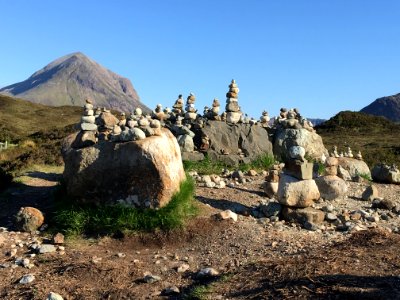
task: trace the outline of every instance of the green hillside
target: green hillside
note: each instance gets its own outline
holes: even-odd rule
[[[33,103],[23,100],[2,95],[0,95],[0,142],[7,140],[11,142],[17,142],[26,138],[30,135],[40,131],[48,131],[52,129],[61,129],[69,125],[78,123],[82,112],[82,108],[70,106],[52,107]]]
[[[395,163],[400,165],[400,125],[390,121],[383,117],[374,116],[358,112],[344,111],[339,113],[324,123],[316,127],[317,132],[322,136],[324,144],[330,152],[334,145],[338,146],[339,151],[344,151],[346,146],[350,146],[355,154],[359,149],[367,163],[372,168],[377,162],[384,162],[390,164]]]

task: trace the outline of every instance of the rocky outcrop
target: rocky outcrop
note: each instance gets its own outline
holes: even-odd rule
[[[276,156],[284,161],[291,160],[288,156],[290,152],[289,150],[294,146],[300,146],[304,148],[306,153],[307,157],[312,159],[321,160],[323,155],[328,156],[328,152],[324,145],[321,137],[316,132],[308,130],[304,128],[297,129],[291,128],[278,128],[275,134],[274,145],[274,149],[273,151]]]
[[[172,195],[179,190],[180,184],[185,178],[179,147],[176,140],[170,131],[163,128],[159,136],[151,136],[143,140],[115,143],[103,141],[89,147],[78,149],[72,147],[76,134],[70,136],[65,139],[62,148],[62,152],[65,164],[64,177],[68,194],[74,197],[81,202],[112,204],[119,203],[132,206],[157,208],[166,205],[170,200]]]
[[[252,160],[263,154],[268,154],[273,155],[272,146],[268,132],[263,128],[259,126],[253,126],[249,124],[230,124],[219,121],[208,121],[203,128],[198,129],[195,133],[196,133],[195,141],[197,148],[201,148],[201,136],[207,136],[209,140],[209,146],[206,152],[211,159],[223,161],[233,165],[237,164],[243,160]]]
[[[369,168],[367,164],[364,161],[353,158],[347,157],[339,157],[338,159],[339,163],[339,167],[340,166],[349,172],[349,175],[353,178],[359,175],[364,175],[370,177],[371,177],[371,173]]]

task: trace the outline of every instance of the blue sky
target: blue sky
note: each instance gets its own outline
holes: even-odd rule
[[[400,92],[400,18],[400,1],[338,0],[327,1],[319,0],[268,1],[264,0],[204,0],[198,1],[184,0],[100,1],[0,0],[0,38],[0,87],[22,81],[54,59],[72,52],[81,51],[107,68],[131,80],[143,102],[152,108],[158,103],[171,107],[180,92],[185,97],[192,91],[197,97],[196,106],[200,111],[216,97],[223,103],[230,79],[235,78],[240,88],[239,101],[243,111],[258,118],[264,109],[277,116],[280,107],[298,107],[304,116],[328,118],[343,110],[359,110],[377,98]]]

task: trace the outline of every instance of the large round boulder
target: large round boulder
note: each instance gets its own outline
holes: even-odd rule
[[[338,159],[339,163],[339,167],[340,166],[349,172],[349,175],[353,178],[359,175],[364,175],[371,178],[371,174],[370,170],[368,166],[364,161],[353,158],[347,157],[339,157]]]
[[[315,181],[317,185],[322,198],[326,200],[333,200],[338,198],[342,198],[346,195],[347,191],[347,185],[345,181],[341,178],[337,176],[333,175],[328,175],[326,176],[322,176],[315,179]]]
[[[302,208],[311,206],[314,202],[320,198],[320,193],[316,184],[313,179],[304,180],[300,180],[294,177],[284,174],[282,174],[280,178],[277,195],[278,201],[282,204],[288,206],[294,207],[298,207]]]
[[[162,129],[160,135],[149,137],[141,140],[118,143],[102,141],[92,146],[78,149],[72,147],[75,134],[68,137],[63,141],[62,152],[65,164],[64,179],[68,193],[82,203],[113,204],[119,203],[139,207],[147,207],[156,208],[164,206],[169,202],[173,194],[179,191],[180,184],[185,178],[179,146],[176,139],[168,129]]]
[[[286,129],[282,128],[278,128],[275,135],[274,148],[274,153],[276,157],[280,158],[284,161],[287,161],[291,159],[289,155],[290,149],[294,146],[300,146],[305,149],[306,157],[318,160],[322,160],[323,155],[328,156],[328,152],[324,145],[321,137],[317,133],[303,128],[299,129],[291,129],[293,128]]]

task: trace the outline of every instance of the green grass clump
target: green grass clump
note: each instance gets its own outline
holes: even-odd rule
[[[86,205],[68,202],[64,199],[60,199],[58,208],[55,213],[53,220],[57,229],[69,235],[92,234],[111,234],[119,232],[140,231],[151,231],[157,229],[168,230],[181,227],[188,218],[196,215],[196,208],[194,204],[193,199],[195,185],[193,180],[188,175],[188,179],[181,183],[180,191],[174,195],[169,203],[164,207],[157,210],[151,209],[140,209],[119,205],[108,206],[108,205],[95,206],[86,204]]]
[[[229,167],[223,163],[219,161],[211,161],[207,155],[203,160],[199,161],[183,161],[183,165],[186,172],[195,171],[199,173],[200,174],[208,175],[213,174],[220,174],[223,169]]]
[[[271,167],[275,162],[275,158],[267,153],[260,156],[248,164],[241,164],[239,167],[239,169],[243,171],[247,171],[251,169],[260,170],[265,170]]]
[[[268,154],[263,154],[255,159],[251,162],[247,164],[241,164],[237,167],[227,165],[220,161],[213,161],[207,156],[201,161],[183,161],[184,168],[186,172],[195,171],[199,173],[204,175],[217,174],[221,173],[222,170],[226,168],[232,170],[239,169],[244,172],[252,169],[259,170],[263,170],[267,169],[275,163],[274,157]]]

